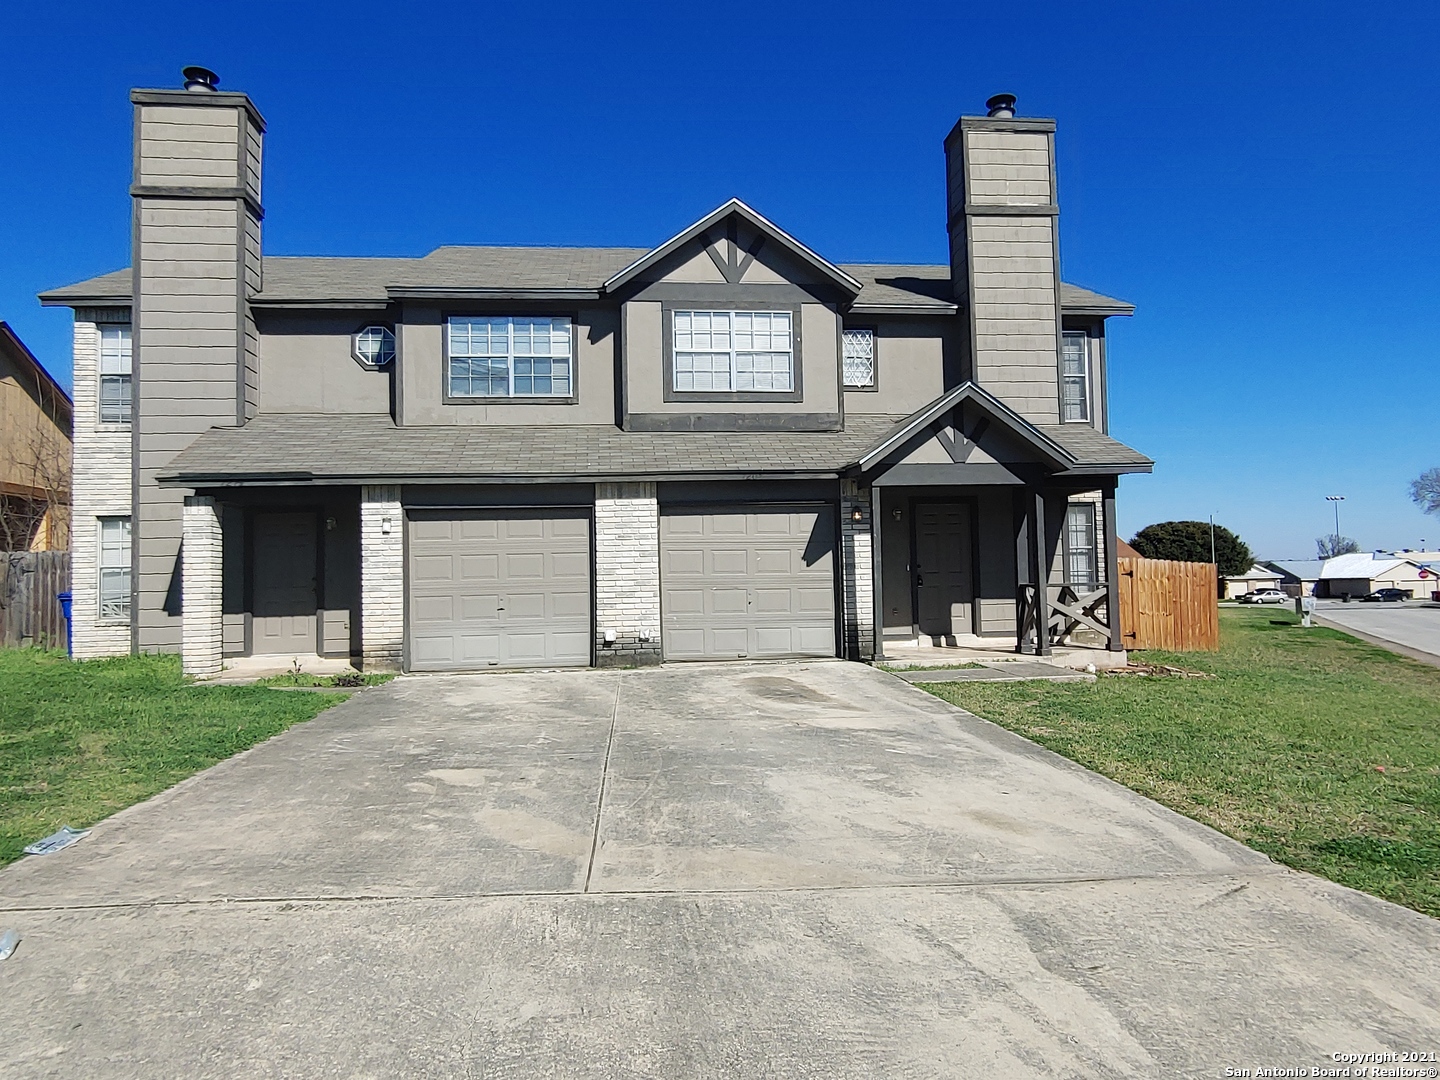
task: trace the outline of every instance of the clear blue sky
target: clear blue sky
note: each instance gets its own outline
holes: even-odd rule
[[[39,309],[34,293],[129,264],[130,86],[177,86],[180,66],[199,62],[220,72],[223,88],[248,90],[268,119],[265,246],[270,254],[420,255],[443,243],[653,245],[735,194],[834,261],[945,262],[942,139],[955,119],[1000,90],[1018,94],[1022,114],[1057,117],[1065,279],[1135,302],[1136,318],[1110,321],[1114,434],[1157,459],[1155,474],[1122,483],[1122,532],[1159,520],[1216,516],[1266,557],[1313,557],[1313,538],[1333,527],[1326,493],[1344,494],[1341,527],[1364,547],[1440,545],[1440,519],[1423,517],[1407,498],[1407,481],[1440,461],[1439,256],[1440,252],[1440,6],[1318,3],[1238,4],[709,4],[39,3],[11,0],[0,15],[7,60],[0,70],[0,314],[67,383],[69,312]]]

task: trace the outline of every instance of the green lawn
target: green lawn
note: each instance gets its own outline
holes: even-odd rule
[[[1215,678],[1104,676],[1095,683],[925,684],[923,689],[1035,741],[1289,864],[1440,918],[1440,669],[1401,657],[1332,630],[1300,627],[1296,617],[1269,611],[1221,610],[1222,649],[1216,654],[1137,653],[1133,659],[1211,673]]]
[[[141,656],[71,663],[62,654],[14,649],[0,651],[0,866],[19,857],[23,847],[66,824],[81,828],[169,787],[181,779],[312,717],[349,696],[341,693],[286,692],[260,687],[195,686],[183,679],[177,656]]]

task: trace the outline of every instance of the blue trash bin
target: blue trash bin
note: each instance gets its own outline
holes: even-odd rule
[[[67,655],[73,657],[73,625],[71,620],[72,612],[72,594],[68,591],[57,594],[67,626],[66,634],[67,642]]]

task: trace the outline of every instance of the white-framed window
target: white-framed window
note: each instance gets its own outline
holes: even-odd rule
[[[875,332],[871,329],[845,329],[842,335],[842,382],[845,387],[869,388],[875,385]]]
[[[382,367],[394,360],[396,350],[394,333],[389,327],[380,325],[371,325],[354,334],[352,352],[356,360],[365,367],[375,369]]]
[[[1072,503],[1067,507],[1065,548],[1066,568],[1066,582],[1073,585],[1092,586],[1099,582],[1096,522],[1096,504],[1087,502],[1083,503]]]
[[[1061,365],[1062,369],[1061,402],[1061,418],[1063,422],[1089,422],[1091,418],[1091,367],[1088,335],[1084,332],[1067,332],[1062,335]]]
[[[789,392],[794,390],[793,338],[792,312],[676,310],[673,314],[673,358],[672,385],[675,391],[762,392]]]
[[[450,317],[447,325],[448,385],[450,397],[571,397],[573,392],[572,327],[569,318],[490,316]]]
[[[99,519],[99,618],[103,621],[129,621],[131,606],[131,519],[127,517],[106,517]]]
[[[103,423],[130,423],[132,416],[132,356],[131,327],[121,325],[105,325],[101,327],[99,382],[99,420]]]

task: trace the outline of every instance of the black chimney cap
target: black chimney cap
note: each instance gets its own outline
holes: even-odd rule
[[[213,92],[218,89],[218,75],[209,69],[199,66],[188,66],[182,69],[182,75],[184,79],[184,89],[188,91]]]
[[[987,116],[994,118],[1010,118],[1015,115],[1016,95],[1003,93],[990,97],[986,102]]]

